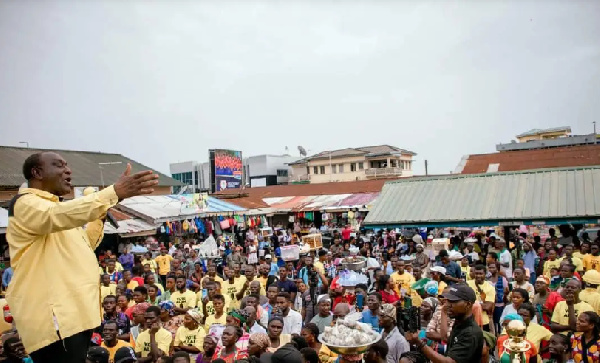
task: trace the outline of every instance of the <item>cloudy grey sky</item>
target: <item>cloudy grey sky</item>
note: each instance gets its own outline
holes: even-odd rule
[[[493,152],[496,143],[509,141],[514,135],[532,128],[571,125],[574,133],[592,133],[592,120],[600,121],[600,1],[375,1],[39,1],[0,1],[0,145],[14,145],[27,140],[33,147],[89,150],[121,153],[167,173],[169,161],[207,160],[209,148],[241,149],[245,156],[267,153],[282,153],[286,145],[294,155],[298,144],[315,152],[343,147],[390,144],[417,152],[417,172],[423,172],[423,160],[429,160],[431,173],[446,173],[455,168],[464,154]]]

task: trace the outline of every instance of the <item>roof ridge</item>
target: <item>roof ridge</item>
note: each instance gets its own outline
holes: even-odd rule
[[[69,152],[82,153],[93,154],[114,155],[118,155],[124,157],[124,155],[120,153],[112,153],[97,151],[82,150],[64,149],[45,148],[29,147],[14,146],[6,145],[0,145],[0,148],[13,149],[32,150],[36,150],[46,152],[51,152],[55,151],[62,152]]]

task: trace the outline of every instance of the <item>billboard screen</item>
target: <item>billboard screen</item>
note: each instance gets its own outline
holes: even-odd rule
[[[243,170],[242,159],[242,151],[224,150],[211,150],[211,163],[214,159],[214,191],[216,192],[228,189],[239,188],[241,187]]]

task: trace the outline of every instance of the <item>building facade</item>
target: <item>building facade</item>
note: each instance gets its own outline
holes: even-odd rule
[[[290,164],[292,168],[292,176],[290,182],[295,183],[316,183],[339,182],[388,178],[409,177],[413,176],[413,158],[417,153],[387,145],[373,146],[326,151],[297,161]]]

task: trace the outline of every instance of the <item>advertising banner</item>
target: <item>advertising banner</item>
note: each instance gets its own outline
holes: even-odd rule
[[[208,193],[196,193],[194,194],[185,194],[179,196],[181,203],[180,213],[186,215],[196,214],[205,212],[208,208]]]
[[[215,180],[215,188],[217,192],[223,190],[241,187],[243,170],[242,161],[242,151],[224,150],[214,150],[214,162],[215,168],[214,172]]]

